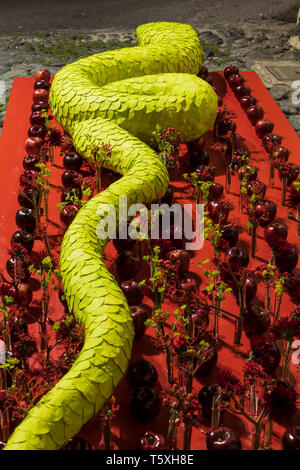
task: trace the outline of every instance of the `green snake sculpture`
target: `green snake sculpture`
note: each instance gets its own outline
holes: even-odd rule
[[[108,204],[118,208],[119,196],[127,196],[128,206],[135,203],[150,203],[164,196],[169,181],[168,172],[154,150],[150,147],[157,124],[163,128],[168,126],[180,131],[184,141],[193,141],[213,126],[217,109],[217,96],[209,84],[196,76],[202,64],[202,50],[197,34],[192,27],[183,24],[159,22],[139,26],[137,30],[138,46],[93,55],[66,66],[57,73],[51,86],[50,107],[55,118],[72,137],[76,150],[87,159],[92,158],[91,148],[104,142],[110,144],[112,151],[104,166],[122,174],[122,178],[94,197],[81,209],[64,235],[60,253],[60,264],[63,286],[69,309],[85,327],[85,342],[82,350],[69,372],[31,409],[26,417],[9,438],[5,450],[53,450],[61,448],[88,421],[97,414],[123,377],[130,359],[134,332],[130,311],[125,298],[113,276],[106,268],[102,256],[107,240],[99,240],[96,231],[100,218],[98,210]]]

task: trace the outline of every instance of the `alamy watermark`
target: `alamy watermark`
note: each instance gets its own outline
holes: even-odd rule
[[[102,240],[111,239],[125,239],[129,238],[133,239],[170,240],[172,236],[176,239],[185,239],[185,248],[188,250],[199,250],[203,247],[204,241],[204,204],[185,204],[182,206],[176,203],[170,206],[166,204],[152,204],[149,209],[143,204],[134,204],[128,207],[126,196],[119,196],[119,205],[117,209],[112,204],[103,204],[98,207],[97,214],[100,218],[96,231],[98,238]],[[172,234],[172,227],[176,227],[176,229]],[[131,219],[129,224],[126,222]]]

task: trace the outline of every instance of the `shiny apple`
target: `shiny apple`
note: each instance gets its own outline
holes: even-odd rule
[[[143,288],[135,281],[131,279],[130,280],[126,280],[121,282],[120,287],[126,298],[129,306],[138,305],[142,302],[144,296],[142,292]]]
[[[152,388],[154,387],[158,379],[158,375],[155,367],[148,361],[143,359],[140,359],[129,365],[126,374],[126,378],[127,382],[131,388],[136,388],[144,386]]]
[[[39,154],[41,147],[43,144],[43,139],[39,137],[28,137],[25,142],[25,149],[28,154]]]
[[[22,245],[27,251],[29,253],[31,252],[34,244],[34,240],[32,234],[24,230],[18,230],[13,234],[11,239],[11,243],[18,243]]]
[[[144,451],[151,451],[166,450],[166,441],[164,436],[160,434],[149,431],[146,431],[137,441],[135,445],[135,450]]]
[[[206,436],[206,444],[207,450],[212,450],[241,451],[241,442],[237,434],[231,429],[227,427],[222,427],[214,429],[208,432]]]
[[[38,80],[44,80],[42,81],[50,82],[51,77],[51,73],[46,69],[40,69],[35,72],[35,79]]]
[[[47,104],[49,100],[49,91],[42,88],[40,89],[35,89],[33,95],[33,101],[36,102],[43,102]]]
[[[247,116],[252,125],[255,125],[257,122],[258,121],[263,118],[264,114],[264,111],[262,107],[258,105],[256,105],[249,107],[247,110]]]
[[[262,139],[266,134],[272,133],[274,127],[274,123],[268,120],[263,120],[261,119],[257,121],[255,125],[255,130],[258,137]]]

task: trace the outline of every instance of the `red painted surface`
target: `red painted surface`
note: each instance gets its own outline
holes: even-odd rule
[[[6,250],[9,246],[10,237],[17,229],[14,218],[19,207],[17,202],[18,180],[22,170],[22,161],[25,154],[24,145],[29,125],[29,117],[31,109],[34,78],[16,78],[14,83],[0,140],[0,267],[4,268],[7,257]],[[163,409],[158,417],[148,424],[143,424],[131,416],[129,410],[130,389],[124,380],[117,393],[121,407],[113,429],[113,440],[115,448],[132,449],[135,441],[140,434],[148,429],[165,433],[167,428],[167,413]],[[266,118],[274,122],[274,131],[283,137],[283,143],[290,151],[290,161],[299,163],[300,139],[258,77],[255,72],[242,72],[252,92],[264,109]],[[267,155],[240,105],[230,89],[225,92],[225,83],[221,75],[214,74],[214,83],[219,91],[223,90],[224,102],[228,109],[236,113],[237,132],[245,138],[245,142],[252,154],[250,163],[259,168],[259,179],[268,185],[269,165]],[[219,358],[217,366],[229,368],[236,374],[241,376],[243,358],[233,353],[231,347],[233,340],[234,325],[223,319],[219,322],[221,342],[218,348]],[[55,256],[58,260],[60,239],[63,233],[56,204],[60,201],[60,193],[62,169],[53,167],[51,181],[54,186],[50,192],[50,222],[48,228]],[[151,362],[158,369],[159,377],[158,392],[165,381],[165,359],[154,349],[152,328],[148,328],[145,336],[133,348],[133,360],[142,356]],[[287,219],[287,208],[281,207],[281,184],[276,174],[274,189],[267,188],[266,199],[270,199],[277,204],[277,217],[284,220],[289,229],[288,241],[300,247],[299,238],[296,234],[295,222]],[[249,423],[229,413],[225,413],[222,424],[232,426],[240,435],[244,450],[251,447],[251,427]],[[247,220],[245,215],[238,212],[238,202],[239,184],[237,178],[232,177],[231,195],[225,195],[226,199],[231,201],[234,207],[229,217],[230,221],[245,228]],[[82,433],[96,448],[103,448],[99,421],[95,420],[86,426]],[[172,184],[176,190],[176,199],[182,203],[194,201],[193,194],[184,179]],[[259,228],[258,239],[257,260],[251,263],[251,267],[269,261],[269,248],[262,238],[263,230]],[[206,242],[203,249],[192,255],[191,271],[199,274],[198,261],[212,257],[211,247]],[[216,167],[216,181],[225,184],[225,168],[219,157],[212,151],[211,160]],[[205,438],[199,429],[193,432],[192,449],[205,449]],[[63,313],[61,305],[54,292],[51,307],[52,319],[59,319]],[[281,448],[280,440],[284,429],[275,424],[272,448]],[[110,242],[105,253],[108,265],[112,267],[116,252]],[[200,382],[194,380],[194,389],[200,389],[203,384],[214,382],[215,371]],[[291,366],[290,381],[299,391],[299,379],[295,366]],[[236,302],[230,296],[224,303],[224,309],[237,313]],[[250,238],[244,230],[240,235],[239,245],[250,248]],[[292,304],[285,294],[282,310],[282,315],[288,315],[292,308]],[[243,337],[242,353],[249,353],[249,344],[247,338]],[[56,151],[55,162],[61,166],[62,159]],[[167,308],[170,312],[175,309],[175,305],[168,303]],[[258,295],[263,300],[263,290],[260,284]],[[207,133],[206,146],[211,140],[211,133]],[[42,245],[36,242],[34,250],[42,249]],[[293,422],[299,421],[299,413],[294,416]],[[183,169],[186,165],[187,158],[183,155]],[[181,436],[179,431],[178,445],[181,449]],[[280,367],[275,375],[280,376]],[[207,430],[207,427],[201,425],[200,428]]]

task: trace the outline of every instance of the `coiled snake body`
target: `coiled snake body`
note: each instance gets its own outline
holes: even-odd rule
[[[181,132],[184,141],[190,141],[199,137],[211,127],[216,117],[217,95],[207,83],[196,76],[202,64],[202,49],[196,32],[188,25],[158,22],[140,26],[137,30],[138,47],[129,48],[96,54],[66,66],[57,73],[51,86],[50,107],[56,119],[72,137],[75,149],[87,159],[91,158],[91,148],[103,142],[111,144],[112,154],[103,165],[120,173],[124,176],[88,202],[80,211],[64,235],[60,255],[60,265],[64,290],[70,311],[74,312],[77,320],[85,325],[85,342],[82,350],[69,372],[32,409],[10,437],[5,449],[33,450],[59,449],[89,420],[100,410],[124,375],[130,358],[134,332],[130,312],[125,298],[114,278],[105,267],[102,255],[107,241],[98,240],[96,232],[99,217],[96,213],[99,207],[108,204],[118,208],[119,196],[127,196],[128,206],[135,203],[149,203],[160,198],[166,191],[169,179],[167,171],[155,152],[146,144],[151,144],[153,131],[158,123],[162,128],[170,126]]]

